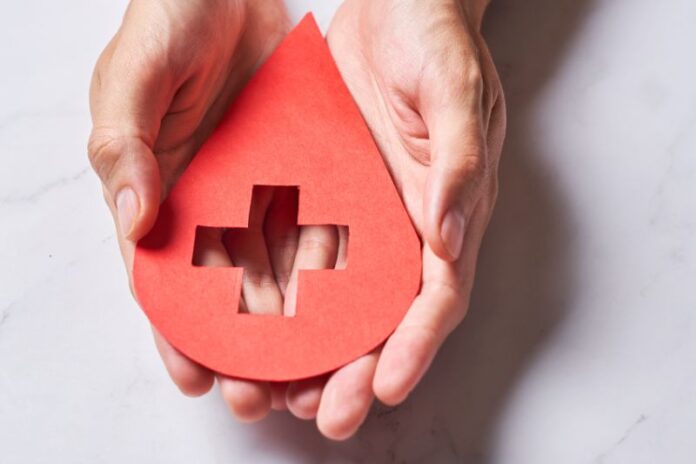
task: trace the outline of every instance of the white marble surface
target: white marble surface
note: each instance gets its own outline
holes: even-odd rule
[[[504,79],[509,101],[510,127],[501,174],[502,191],[496,214],[484,246],[471,315],[447,343],[429,375],[405,404],[397,409],[375,408],[361,432],[347,443],[333,443],[321,438],[312,423],[300,423],[281,413],[253,426],[234,423],[216,393],[195,401],[181,396],[169,381],[155,351],[145,318],[130,298],[109,217],[84,152],[89,127],[87,89],[92,63],[119,21],[125,2],[109,0],[4,2],[0,16],[0,398],[0,463],[184,463],[445,462],[533,464],[558,463],[696,463],[696,96],[694,56],[696,5],[692,0],[586,0],[496,0],[485,27]],[[293,2],[295,18],[312,5],[325,27],[336,2]]]

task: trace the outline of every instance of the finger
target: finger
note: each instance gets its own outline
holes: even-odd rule
[[[238,420],[245,422],[254,422],[262,419],[270,412],[271,406],[271,389],[268,382],[258,382],[221,376],[217,376],[222,396],[225,402],[230,410]]]
[[[322,434],[329,438],[336,440],[344,440],[352,436],[366,418],[374,398],[372,387],[372,381],[377,363],[378,353],[373,352],[337,370],[329,379],[322,394],[319,408],[317,414],[317,425]]]
[[[196,232],[196,241],[195,239],[192,263],[197,266],[220,267],[228,267],[234,265],[223,243],[223,234],[222,229],[205,227],[199,227]]]
[[[269,208],[264,225],[264,234],[275,279],[283,296],[284,296],[289,282],[297,248],[299,235],[299,229],[297,225],[298,199],[298,188],[290,188],[276,187]]]
[[[437,256],[448,261],[455,261],[461,253],[467,223],[480,196],[489,170],[485,139],[485,125],[488,119],[483,117],[483,82],[478,62],[472,59],[463,59],[455,63],[446,63],[439,68],[441,72],[437,82],[425,81],[420,108],[428,129],[431,151],[431,165],[428,173],[424,198],[424,237]]]
[[[153,326],[152,328],[156,346],[166,368],[172,380],[183,393],[188,396],[199,396],[205,394],[210,390],[214,382],[214,374],[209,370],[191,360],[182,354],[166,341]]]
[[[319,376],[301,380],[290,383],[286,393],[286,403],[288,408],[292,414],[301,419],[307,420],[312,419],[316,416],[324,387],[327,381],[327,376]]]
[[[152,150],[160,127],[160,123],[175,92],[175,82],[164,62],[152,53],[145,53],[140,45],[128,43],[128,34],[120,33],[107,47],[100,57],[94,71],[90,92],[90,104],[93,126],[88,145],[88,151],[91,163],[105,187],[107,201],[112,206],[120,233],[128,239],[135,241],[144,235],[155,221],[160,200],[160,177],[158,165]]]
[[[373,388],[376,395],[386,405],[395,405],[404,401],[426,372],[445,336],[455,324],[452,320],[460,303],[459,294],[448,288],[429,287],[424,289],[415,299],[407,315],[397,329],[385,343],[374,380]]]
[[[298,245],[290,280],[287,287],[284,304],[284,315],[293,316],[296,312],[296,303],[298,288],[298,274],[301,269],[331,269],[335,267],[338,249],[338,232],[335,226],[318,225],[314,226],[305,226],[301,227],[298,241]]]
[[[474,271],[481,240],[490,215],[482,213],[488,210],[487,204],[475,209],[472,222],[465,237],[465,245],[469,251],[453,264],[441,259],[425,244],[423,255],[423,282],[421,291],[412,304],[405,317],[383,347],[373,384],[375,394],[384,404],[395,405],[404,401],[426,372],[439,348],[452,330],[459,324],[466,314],[474,278]]]
[[[347,266],[348,256],[349,230],[347,226],[337,226],[338,238],[338,245],[337,256],[336,260],[335,269],[345,269]]]
[[[224,235],[225,245],[232,260],[236,266],[243,268],[242,295],[249,313],[256,314],[270,314],[281,315],[283,308],[283,298],[274,276],[263,232],[263,225],[273,192],[272,188],[266,187],[256,187],[254,190],[248,227],[244,229],[230,229]]]

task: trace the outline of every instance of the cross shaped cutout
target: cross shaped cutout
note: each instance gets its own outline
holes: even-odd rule
[[[248,313],[246,299],[253,300],[252,293],[245,295],[245,291],[253,292],[255,286],[262,289],[277,283],[282,307],[288,281],[288,249],[304,242],[305,246],[301,248],[302,258],[297,255],[297,249],[293,250],[292,270],[345,269],[347,260],[348,226],[333,224],[298,224],[299,186],[277,186],[253,185],[252,194],[247,227],[219,227],[197,226],[196,230],[192,262],[193,266],[216,267],[242,267],[244,273],[239,313]],[[334,257],[325,243],[317,243],[306,228],[320,225],[333,227],[322,236],[335,237]],[[278,314],[259,307],[252,314]],[[295,314],[283,314],[290,317]]]

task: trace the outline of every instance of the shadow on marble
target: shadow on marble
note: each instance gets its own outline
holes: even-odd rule
[[[544,135],[536,133],[533,124],[536,101],[564,59],[564,55],[591,8],[593,2],[573,0],[495,0],[487,19],[485,33],[501,73],[508,101],[508,134],[500,170],[500,191],[499,202],[481,252],[476,283],[469,315],[465,321],[449,338],[425,379],[406,402],[397,408],[374,407],[367,421],[357,435],[345,443],[333,443],[321,437],[312,422],[299,422],[284,414],[275,414],[264,422],[249,428],[248,439],[264,450],[276,450],[290,462],[455,462],[488,463],[494,454],[497,428],[517,384],[563,319],[575,292],[573,265],[573,220],[564,204],[563,188],[544,165],[544,160],[555,155],[543,152],[535,140]]]

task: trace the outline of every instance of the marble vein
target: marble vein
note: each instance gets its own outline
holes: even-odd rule
[[[641,414],[624,432],[621,437],[610,446],[607,450],[603,452],[595,458],[594,463],[597,464],[603,464],[606,462],[606,458],[610,455],[619,447],[626,442],[637,428],[644,422],[649,418],[645,415]]]
[[[4,308],[0,312],[0,332],[10,317],[11,309],[15,306],[15,302],[12,302],[9,304]]]
[[[39,199],[48,193],[53,191],[56,189],[69,185],[81,179],[91,170],[88,166],[78,172],[72,175],[56,179],[41,186],[36,190],[28,194],[16,195],[7,195],[3,197],[0,197],[0,205],[14,205],[19,204],[34,203]]]

